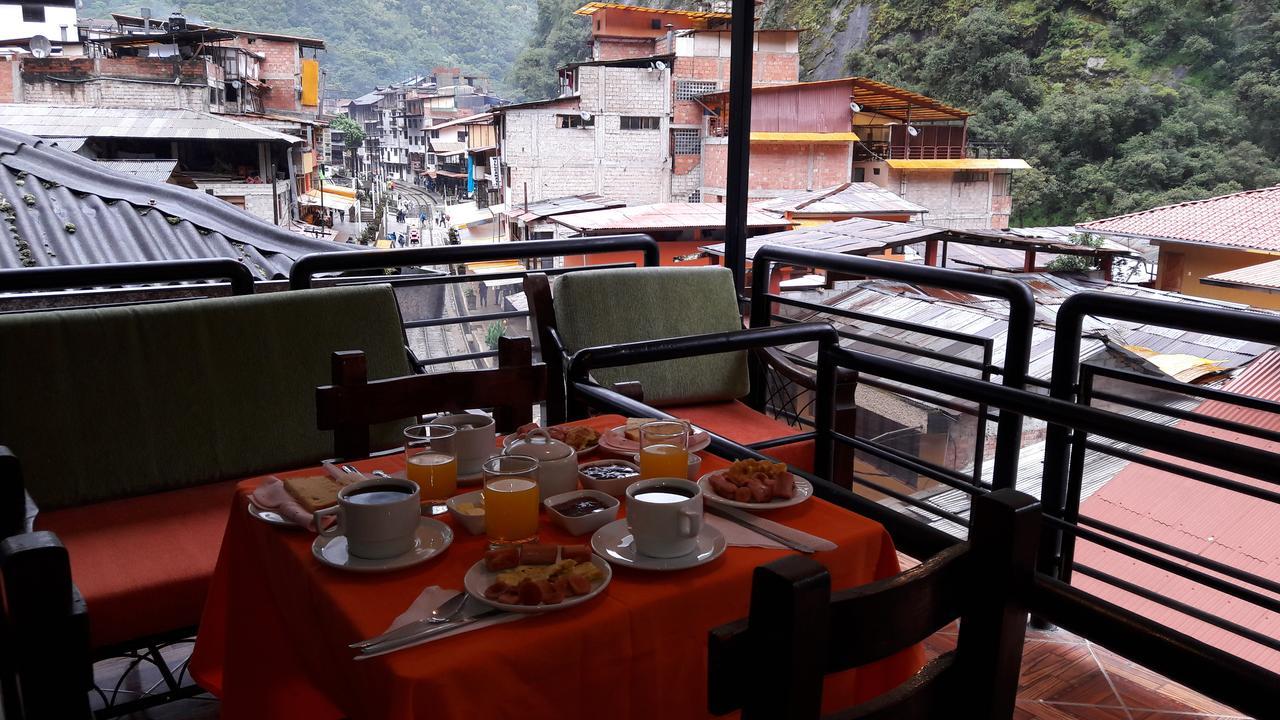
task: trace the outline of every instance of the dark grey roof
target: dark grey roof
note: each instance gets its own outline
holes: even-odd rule
[[[868,255],[888,249],[918,242],[932,237],[945,235],[948,231],[943,228],[873,219],[855,217],[846,220],[757,236],[748,239],[746,246],[746,259],[751,260],[759,248],[769,244],[805,249],[857,255]],[[721,243],[700,247],[703,251],[716,255],[725,255],[725,244]]]
[[[178,108],[88,107],[0,103],[0,125],[18,132],[49,138],[74,137],[102,137],[159,139],[246,140],[295,144],[303,141],[299,138],[229,117]]]
[[[891,191],[869,182],[851,182],[813,191],[789,191],[773,199],[752,204],[755,208],[780,213],[791,213],[795,216],[813,215],[884,214],[898,215],[922,214],[929,212],[927,208],[908,201]]]
[[[94,159],[95,163],[116,172],[127,174],[153,183],[164,183],[168,181],[176,167],[177,161],[172,159],[154,160],[122,159]]]
[[[113,171],[83,157],[53,147],[37,138],[0,127],[0,213],[0,267],[51,266],[228,257],[244,262],[258,278],[286,277],[293,260],[306,254],[351,249],[355,246],[311,238],[276,227],[208,194],[170,184],[156,183]]]

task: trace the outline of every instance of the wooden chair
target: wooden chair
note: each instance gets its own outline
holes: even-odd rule
[[[586,347],[737,330],[744,327],[730,273],[719,267],[647,267],[577,271],[556,277],[554,286],[545,274],[531,273],[525,277],[524,288],[551,385],[547,401],[548,422],[561,422],[576,414],[570,407],[564,379],[568,356]],[[767,349],[760,351],[719,354],[604,370],[592,375],[598,383],[747,446],[759,445],[764,453],[807,470],[812,470],[812,442],[783,444],[770,442],[796,434],[800,430],[742,402],[763,373],[753,371],[766,367],[791,382],[816,391],[814,374],[782,359],[781,353]],[[853,384],[841,384],[836,401],[838,420],[853,419]],[[835,466],[852,470],[852,457],[842,449]],[[847,475],[831,479],[847,485]]]
[[[828,571],[806,556],[790,556],[755,569],[749,617],[711,630],[709,654],[709,710],[720,715],[741,708],[743,720],[810,720],[821,717],[823,676],[878,661],[913,645],[956,619],[961,619],[957,649],[933,660],[905,683],[873,700],[828,716],[826,720],[903,720],[945,717],[994,719],[1013,717],[1027,612],[1023,599],[1032,577],[1040,523],[1039,505],[1033,498],[1013,490],[1001,490],[974,499],[970,539],[895,577],[832,593]]]
[[[545,364],[533,363],[531,339],[501,337],[498,348],[499,368],[400,377],[368,382],[363,352],[334,352],[332,358],[333,384],[316,388],[318,429],[333,431],[335,456],[344,460],[365,457],[370,454],[371,426],[439,412],[461,412],[470,409],[493,409],[497,432],[508,433],[532,420],[532,406],[546,398],[547,372]]]

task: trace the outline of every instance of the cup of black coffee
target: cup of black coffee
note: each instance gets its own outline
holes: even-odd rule
[[[698,485],[685,479],[669,478],[659,478],[632,483],[626,490],[628,527],[635,538],[636,550],[641,554],[658,558],[681,557],[695,551],[703,520],[703,499]]]
[[[314,513],[315,527],[322,528],[321,518],[327,515],[337,515],[337,521],[319,533],[325,536],[346,536],[349,555],[369,559],[385,559],[399,556],[413,549],[421,514],[419,486],[410,480],[393,478],[373,478],[348,485],[338,492],[338,504]]]

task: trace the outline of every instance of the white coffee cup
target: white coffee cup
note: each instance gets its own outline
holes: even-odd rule
[[[337,515],[337,522],[319,532],[323,537],[345,536],[349,555],[369,559],[382,559],[400,556],[413,549],[421,515],[419,486],[410,480],[394,478],[373,478],[348,485],[339,491],[337,504],[314,513],[313,517],[316,528],[323,528],[322,518],[329,515]]]
[[[626,489],[628,527],[635,539],[636,549],[642,555],[659,558],[681,557],[695,551],[703,520],[703,499],[698,485],[685,479],[669,478],[658,478],[634,483]]]
[[[437,417],[432,422],[450,425],[458,429],[456,434],[444,443],[444,450],[453,454],[457,460],[459,476],[471,476],[480,474],[482,463],[497,453],[496,446],[496,431],[494,419],[488,415],[476,414],[452,414]]]

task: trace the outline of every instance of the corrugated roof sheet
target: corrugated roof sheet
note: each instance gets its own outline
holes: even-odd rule
[[[110,170],[134,176],[149,182],[164,183],[168,181],[176,167],[178,161],[169,159],[161,160],[124,160],[120,159],[110,160],[94,159],[95,163]]]
[[[1081,230],[1101,234],[1113,234],[1144,238],[1156,241],[1161,240],[1280,252],[1280,185],[1156,208],[1120,216],[1083,223],[1077,226]]]
[[[596,194],[583,194],[549,199],[527,204],[527,207],[517,203],[506,213],[508,217],[526,223],[556,215],[578,213],[626,206],[625,202],[606,198]]]
[[[3,225],[17,229],[0,240],[0,267],[51,266],[228,257],[244,262],[258,278],[285,278],[294,260],[308,253],[348,250],[357,247],[311,238],[279,228],[205,193],[170,184],[154,183],[113,171],[90,160],[53,147],[39,139],[0,127],[0,194],[7,202],[14,220]]]
[[[750,261],[761,246],[769,244],[847,254],[864,255],[876,253],[889,248],[917,242],[947,232],[943,228],[856,217],[846,220],[765,235],[747,239],[746,256]],[[702,247],[703,252],[724,256],[725,244],[721,243]]]
[[[752,86],[752,95],[805,87],[821,87],[843,84],[849,85],[851,98],[864,108],[864,112],[890,117],[902,122],[917,121],[947,121],[964,119],[973,114],[965,110],[949,106],[927,96],[865,77],[855,76],[836,79]],[[701,95],[702,99],[727,98],[728,90]]]
[[[582,15],[591,15],[602,10],[612,9],[634,11],[645,13],[675,15],[697,19],[715,19],[732,20],[732,13],[697,11],[646,7],[615,3],[599,2],[590,2],[575,10],[573,14]]]
[[[1274,531],[1280,524],[1280,505],[1133,462],[1080,507],[1082,515],[1107,522],[1195,554],[1280,582],[1280,535]],[[1092,543],[1081,541],[1076,548],[1076,561],[1219,616],[1272,637],[1280,636],[1280,615]],[[1280,671],[1280,654],[1246,639],[1077,573],[1072,584],[1273,671]],[[1280,361],[1274,352],[1252,364],[1222,387],[1229,392],[1280,400]],[[1177,426],[1230,441],[1280,453],[1280,444],[1182,420]],[[1254,486],[1269,486],[1262,481],[1175,459],[1179,463]],[[1233,407],[1239,420],[1256,425],[1264,414],[1267,426],[1275,428],[1276,415]],[[1221,403],[1205,403],[1197,412],[1216,415]]]
[[[795,216],[857,214],[922,214],[928,212],[927,208],[908,201],[888,190],[870,182],[851,182],[814,191],[789,191],[769,200],[752,204],[752,208],[781,213],[791,213]]]
[[[959,170],[971,170],[1030,169],[1029,164],[1020,159],[972,158],[960,159],[890,159],[886,161],[890,168],[905,170],[924,169]]]
[[[0,127],[43,138],[82,137],[111,137],[161,139],[241,140],[279,142],[294,144],[302,142],[300,138],[226,117],[177,108],[104,108],[25,104],[0,104]]]
[[[1280,260],[1275,260],[1219,273],[1201,278],[1201,282],[1206,284],[1249,289],[1274,290],[1280,290]]]
[[[623,207],[586,212],[552,218],[558,223],[575,230],[586,233],[613,231],[641,231],[645,230],[668,231],[702,228],[724,228],[726,209],[725,203],[657,203],[647,205]],[[791,222],[757,210],[749,210],[747,214],[747,225],[754,228],[791,227]]]

